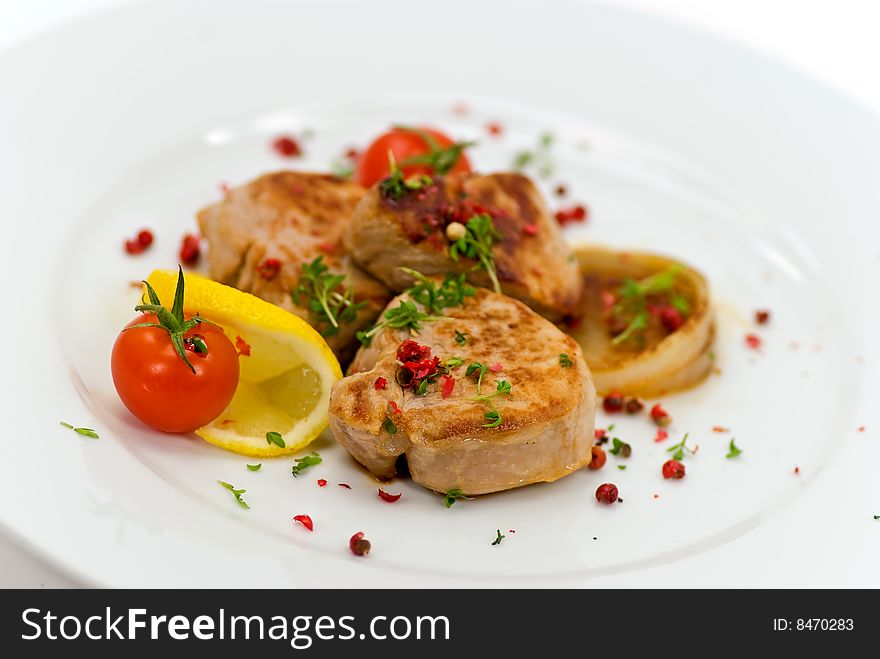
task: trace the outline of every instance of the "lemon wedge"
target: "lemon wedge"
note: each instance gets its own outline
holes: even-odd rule
[[[221,326],[229,339],[239,347],[240,379],[234,397],[223,413],[211,423],[196,430],[196,434],[211,444],[244,455],[255,457],[281,456],[302,450],[328,426],[330,393],[333,383],[342,377],[340,365],[322,336],[307,323],[292,313],[249,294],[194,274],[186,274],[185,311],[197,314]],[[177,271],[156,270],[147,278],[161,300],[172,300],[177,279]],[[279,433],[285,446],[267,441],[268,432]]]

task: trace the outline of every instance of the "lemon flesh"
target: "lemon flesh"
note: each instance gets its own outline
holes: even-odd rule
[[[217,419],[196,431],[198,436],[219,447],[252,457],[272,457],[293,453],[309,445],[329,424],[329,400],[331,387],[342,375],[339,363],[321,335],[296,315],[247,293],[194,274],[187,274],[186,278],[185,309],[187,313],[197,314],[221,326],[229,339],[235,344],[239,336],[250,348],[250,356],[241,355],[239,385],[231,402]],[[147,278],[163,303],[170,306],[178,276],[176,271],[156,270]],[[285,444],[283,448],[266,440],[267,432],[281,433]]]

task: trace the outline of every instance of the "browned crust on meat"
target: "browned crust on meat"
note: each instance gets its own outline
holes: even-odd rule
[[[366,303],[355,321],[338,334],[328,337],[328,342],[341,358],[351,357],[355,331],[371,324],[391,295],[388,289],[353,263],[344,251],[342,240],[355,208],[366,191],[357,183],[327,174],[289,171],[281,171],[263,175],[249,183],[229,191],[223,200],[198,212],[199,227],[209,244],[208,261],[210,275],[213,279],[251,293],[291,311],[310,322],[314,322],[308,311],[291,297],[291,291],[297,286],[302,265],[320,256],[331,271],[345,274],[356,301]],[[260,274],[261,265],[272,258],[280,262],[280,272],[269,278]]]
[[[481,288],[460,307],[446,310],[447,320],[426,323],[418,335],[412,338],[408,330],[381,329],[370,347],[361,349],[349,369],[350,375],[334,385],[330,406],[331,427],[338,440],[361,462],[383,478],[394,474],[393,456],[416,451],[421,462],[440,451],[458,452],[463,445],[479,445],[483,455],[505,445],[519,452],[524,441],[534,443],[543,431],[559,434],[572,453],[564,468],[541,470],[519,482],[496,488],[503,489],[541,480],[552,480],[589,463],[593,428],[594,392],[587,365],[576,342],[520,302]],[[408,337],[428,346],[443,362],[452,357],[462,357],[464,364],[451,372],[456,382],[450,397],[442,399],[440,383],[431,386],[424,397],[396,384],[396,348]],[[477,394],[476,377],[465,377],[466,366],[473,362],[501,366],[500,372],[488,372],[483,381],[482,394],[493,392],[499,379],[510,382],[512,394],[492,399],[503,418],[500,426],[487,429],[484,414],[489,408],[485,402],[472,400]],[[392,400],[403,412],[391,417],[399,432],[392,437],[383,428]],[[430,473],[418,474],[427,486],[440,490],[444,478],[434,481]],[[455,342],[455,330],[468,334],[467,345],[461,346]],[[570,368],[562,368],[559,353],[567,353],[573,362]],[[388,388],[377,390],[375,386],[378,377],[386,378]],[[390,307],[396,307],[402,295],[391,302]]]
[[[434,179],[433,184],[411,192],[399,200],[386,198],[375,185],[358,206],[345,240],[348,250],[363,267],[397,291],[405,290],[411,280],[396,268],[402,265],[414,268],[425,274],[440,274],[447,271],[466,272],[473,283],[489,287],[490,278],[469,259],[452,260],[449,256],[449,243],[445,236],[445,228],[452,221],[463,222],[477,212],[489,212],[503,240],[493,246],[496,270],[504,292],[523,301],[543,315],[554,320],[572,312],[580,299],[581,283],[576,262],[538,191],[529,178],[517,173],[498,173],[489,175],[453,175]]]

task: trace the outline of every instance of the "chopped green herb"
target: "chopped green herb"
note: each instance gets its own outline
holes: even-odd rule
[[[683,460],[686,452],[694,454],[694,450],[689,448],[686,444],[689,434],[686,433],[680,443],[668,448],[667,451],[673,453],[672,459],[679,461]]]
[[[338,158],[332,161],[330,169],[332,174],[338,178],[347,179],[351,179],[354,174],[354,168],[351,160]]]
[[[281,448],[285,448],[286,446],[285,442],[281,434],[275,431],[271,431],[266,433],[265,437],[268,445],[276,445]]]
[[[536,165],[539,176],[543,178],[549,177],[553,172],[555,168],[555,164],[552,155],[552,148],[555,138],[550,132],[539,135],[537,146],[534,150],[523,150],[516,153],[512,164],[515,170],[522,170],[532,165]]]
[[[398,428],[395,424],[390,417],[386,417],[385,421],[383,423],[383,427],[388,434],[394,435],[398,432]]]
[[[620,464],[616,467],[620,470],[626,470],[627,466],[622,464]]]
[[[500,545],[502,541],[506,538],[506,535],[502,534],[501,535],[500,529],[496,529],[496,534],[497,534],[495,539],[491,544],[492,546],[499,545]]]
[[[447,367],[451,368],[455,368],[463,364],[463,360],[459,357],[453,357],[448,359],[445,363]]]
[[[738,448],[735,444],[735,440],[732,438],[730,441],[728,454],[725,456],[728,458],[733,458],[741,454],[742,450]]]
[[[297,287],[291,292],[293,302],[308,309],[314,323],[321,328],[321,334],[326,337],[338,334],[340,330],[340,325],[350,323],[356,319],[358,311],[367,303],[354,301],[353,293],[351,287],[343,287],[346,275],[330,273],[327,265],[323,263],[323,255],[319,255],[311,262],[302,264]]]
[[[875,515],[873,516],[874,520],[880,520],[880,515]]]
[[[261,471],[260,470],[262,466],[262,463],[258,463],[258,464],[251,465],[253,464],[248,464],[246,465],[247,469],[253,472]]]
[[[468,500],[468,497],[466,497],[461,489],[457,488],[452,488],[446,492],[444,499],[444,503],[447,508],[450,508],[456,501],[463,500]]]
[[[613,338],[612,344],[617,345],[634,338],[644,339],[642,332],[648,325],[650,315],[647,309],[649,296],[672,292],[673,288],[679,273],[683,270],[683,266],[674,264],[665,269],[641,280],[626,279],[618,290],[618,301],[612,308],[610,312],[613,316],[628,318],[628,323],[625,329]],[[686,304],[687,300],[680,296],[674,296],[672,304],[678,297],[678,305]],[[687,312],[679,308],[682,313]]]
[[[305,470],[322,462],[320,455],[316,453],[302,457],[294,459],[296,463],[291,469],[293,477],[296,477]]]
[[[632,451],[631,447],[629,444],[622,441],[618,438],[614,437],[612,441],[613,446],[608,451],[614,455],[621,455],[626,458],[630,456]]]
[[[515,154],[513,162],[513,168],[516,170],[521,170],[528,166],[533,160],[535,155],[533,151],[523,150],[525,151],[520,151]]]
[[[505,380],[500,380],[496,382],[496,390],[489,394],[481,395],[481,384],[484,376],[488,370],[487,366],[477,363],[471,363],[466,370],[466,375],[469,376],[473,373],[479,371],[477,386],[478,395],[470,397],[469,400],[476,402],[484,402],[488,404],[490,409],[483,414],[487,422],[482,427],[489,428],[498,427],[503,421],[502,416],[494,405],[492,399],[500,395],[510,395],[511,391],[511,386],[509,382]]]
[[[98,433],[94,430],[89,428],[77,427],[65,422],[60,422],[60,425],[72,430],[76,433],[83,436],[95,439],[99,439]]]
[[[559,363],[562,368],[570,368],[573,364],[573,362],[568,354],[562,352],[559,356]]]
[[[423,175],[417,176],[406,179],[401,171],[398,167],[392,151],[388,150],[388,156],[390,172],[388,176],[379,183],[379,190],[382,196],[397,201],[401,199],[411,191],[420,189],[433,183],[431,177]]]
[[[229,483],[222,481],[216,481],[223,487],[230,491],[233,495],[240,506],[246,509],[250,508],[248,504],[243,500],[242,495],[248,490],[242,489],[237,489]]]
[[[470,217],[465,224],[467,232],[463,237],[451,244],[449,252],[450,256],[454,261],[458,261],[461,256],[478,260],[478,264],[474,268],[481,268],[486,271],[492,283],[493,290],[497,293],[501,292],[500,285],[497,277],[492,246],[502,240],[501,234],[496,230],[491,216],[486,213]]]
[[[457,344],[463,346],[467,344],[468,340],[466,335],[455,329],[455,340]]]

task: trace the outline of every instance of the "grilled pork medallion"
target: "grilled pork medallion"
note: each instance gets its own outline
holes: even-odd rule
[[[395,180],[394,175],[372,187],[358,205],[344,239],[347,250],[360,266],[398,292],[410,286],[413,280],[400,266],[411,268],[427,275],[437,275],[452,271],[466,274],[475,285],[494,288],[493,274],[475,258],[453,253],[451,244],[463,235],[470,219],[476,216],[489,216],[493,232],[483,223],[467,236],[490,247],[500,291],[521,300],[544,316],[555,320],[576,310],[583,286],[577,264],[539,192],[529,178],[515,173],[497,173],[488,175],[452,175],[412,181]]]
[[[295,313],[309,322],[324,335],[332,349],[343,359],[354,352],[356,332],[371,324],[392,295],[385,286],[355,265],[343,252],[341,238],[364,191],[358,184],[325,174],[283,171],[265,175],[228,193],[223,200],[200,211],[198,217],[201,232],[209,244],[209,266],[211,278],[255,295]],[[345,276],[341,282],[328,279],[337,274]]]
[[[591,459],[596,398],[590,373],[577,343],[549,322],[518,301],[479,287],[460,304],[442,309],[442,315],[418,324],[417,333],[385,324],[371,335],[369,344],[360,349],[349,369],[350,375],[333,385],[330,406],[330,424],[337,441],[380,479],[396,476],[403,455],[413,480],[440,493],[456,488],[473,495],[509,489],[537,482],[557,480],[587,465]],[[389,319],[388,312],[414,300],[409,293],[394,298],[381,318]]]

